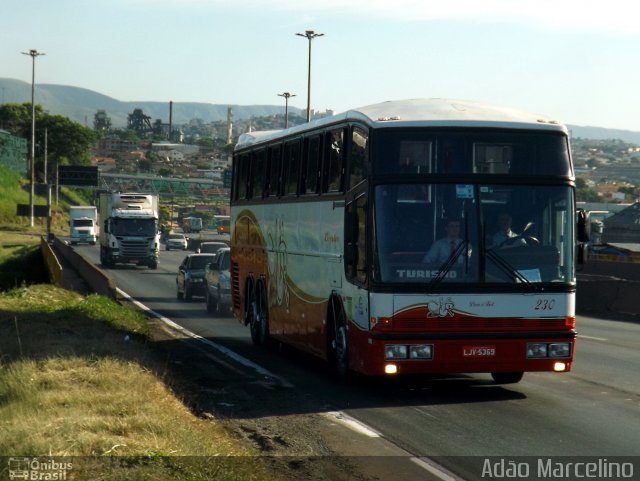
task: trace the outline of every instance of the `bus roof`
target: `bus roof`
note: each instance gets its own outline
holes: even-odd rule
[[[265,141],[300,133],[317,128],[347,121],[359,121],[376,128],[411,127],[473,127],[523,129],[548,130],[567,133],[566,126],[544,115],[472,101],[440,98],[431,99],[416,99],[384,102],[350,110],[287,129],[246,133],[240,136],[236,149],[250,146]]]

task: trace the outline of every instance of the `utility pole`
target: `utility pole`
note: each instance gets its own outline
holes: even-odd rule
[[[277,95],[285,98],[285,128],[289,128],[288,115],[288,104],[289,98],[297,96],[294,94],[292,94],[288,92],[285,92],[281,94],[277,94]]]
[[[34,104],[35,96],[35,57],[46,54],[39,52],[33,48],[29,52],[22,52],[22,54],[32,56],[32,78],[31,101],[31,115],[32,119],[31,132],[31,148],[30,152],[31,156],[30,163],[31,164],[30,171],[30,188],[29,201],[30,207],[29,226],[34,227],[34,194],[35,172],[35,102]]]
[[[296,33],[297,37],[298,36],[304,37],[308,39],[308,84],[307,107],[307,122],[309,122],[311,118],[311,109],[310,105],[311,91],[311,42],[314,38],[319,37],[325,35],[322,33],[317,33],[312,30],[307,30],[304,34],[300,33]]]

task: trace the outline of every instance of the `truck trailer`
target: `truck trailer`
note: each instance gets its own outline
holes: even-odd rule
[[[160,238],[158,220],[158,212],[159,198],[154,194],[135,193],[103,192],[99,196],[98,209],[99,207],[100,231],[99,239],[100,245],[100,257],[102,265],[106,267],[112,267],[116,264],[130,264],[145,265],[152,269],[156,269],[158,265]]]
[[[69,214],[70,222],[70,243],[73,245],[83,242],[95,245],[97,241],[97,208],[94,206],[71,206]]]

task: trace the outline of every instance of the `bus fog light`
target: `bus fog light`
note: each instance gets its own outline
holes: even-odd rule
[[[553,344],[549,344],[549,357],[556,358],[566,358],[570,357],[571,353],[571,345],[568,343],[555,343]]]
[[[527,358],[543,358],[547,357],[547,343],[527,343]]]
[[[433,345],[409,345],[409,359],[432,359],[433,355]]]
[[[393,364],[386,364],[384,368],[385,372],[385,374],[396,374],[398,371],[397,365]]]
[[[554,368],[553,368],[555,372],[563,372],[567,370],[567,364],[564,362],[555,362],[554,364]]]
[[[385,346],[385,360],[402,359],[406,359],[408,350],[406,345],[389,344]]]

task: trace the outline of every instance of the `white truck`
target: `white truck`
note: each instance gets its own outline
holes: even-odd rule
[[[133,263],[139,265],[145,265],[152,269],[156,269],[158,265],[160,238],[158,222],[158,209],[159,199],[157,195],[140,193],[122,193],[100,192],[98,204],[100,224],[100,257],[102,265],[109,268],[119,263]]]
[[[97,208],[94,206],[70,206],[69,218],[70,230],[70,243],[73,245],[83,242],[95,245],[97,241]]]

